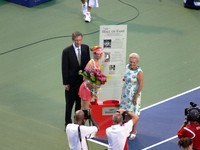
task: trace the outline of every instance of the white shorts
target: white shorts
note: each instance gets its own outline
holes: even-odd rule
[[[93,8],[96,7],[98,8],[99,7],[99,3],[98,0],[89,0],[89,6]]]

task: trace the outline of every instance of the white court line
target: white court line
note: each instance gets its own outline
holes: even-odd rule
[[[155,144],[150,146],[143,149],[141,150],[147,150],[162,144],[169,141],[174,139],[178,137],[177,135],[175,136],[174,136],[170,138],[167,139]]]
[[[100,142],[97,141],[92,139],[87,139],[87,140],[92,142],[103,146],[108,147],[108,144],[107,144]]]
[[[159,102],[154,104],[141,109],[141,111],[144,111],[145,110],[153,107],[163,103],[174,99],[181,96],[196,90],[199,89],[200,89],[200,86],[197,87],[192,89],[177,95],[172,97]],[[147,148],[147,149],[145,148],[142,150],[146,150],[150,148],[154,147],[161,144],[171,140],[175,138],[177,138],[177,136],[173,136],[175,137],[172,137],[160,142],[148,147]],[[92,139],[88,139],[88,140],[100,145],[108,147],[108,144],[107,144],[100,142],[97,141]]]
[[[141,109],[141,111],[148,109],[163,103],[174,99],[181,96],[196,90],[199,89],[200,89],[200,86],[199,86],[195,88],[182,93],[172,97],[159,102],[154,104]]]
[[[176,98],[191,92],[196,90],[200,88],[200,86],[195,88],[182,93],[172,97],[162,101],[149,106],[144,108],[145,109],[141,109],[141,111],[148,109],[163,103],[168,101],[171,100],[175,99]],[[177,135],[172,137],[157,143],[143,149],[141,150],[147,150],[151,148],[155,147],[169,141],[174,139],[177,138]]]

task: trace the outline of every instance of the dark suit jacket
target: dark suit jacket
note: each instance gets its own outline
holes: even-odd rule
[[[78,74],[79,70],[84,70],[85,67],[90,59],[89,45],[82,44],[81,47],[81,66],[79,66],[77,58],[73,45],[71,45],[63,50],[62,57],[62,71],[63,85],[70,85],[70,90],[76,91],[80,89],[79,88],[82,82],[83,82],[83,78],[82,76]]]

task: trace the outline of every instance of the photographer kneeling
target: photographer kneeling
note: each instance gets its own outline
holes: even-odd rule
[[[91,111],[85,110],[79,110],[75,112],[74,119],[74,123],[71,123],[66,126],[66,132],[68,139],[70,150],[88,150],[88,147],[86,139],[87,138],[92,134],[96,133],[98,130],[98,126],[96,122],[94,120],[91,114]],[[87,120],[88,119],[92,122],[93,126],[86,126],[85,123]]]
[[[192,139],[193,143],[193,149],[196,150],[200,150],[200,108],[195,104],[191,102],[191,107],[186,109],[185,112],[186,119],[185,120],[183,124],[180,128],[177,134],[180,140],[181,137],[182,138],[187,137]]]
[[[132,130],[133,125],[135,125],[138,121],[138,117],[134,114],[132,112],[128,112],[124,110],[120,109],[120,110],[113,114],[112,121],[113,119],[113,124],[112,126],[107,128],[106,130],[106,134],[108,139],[108,145],[109,143],[108,150],[122,150],[124,149],[127,138]],[[130,120],[126,122],[126,116],[127,114],[130,118]],[[125,120],[125,124],[124,122]]]

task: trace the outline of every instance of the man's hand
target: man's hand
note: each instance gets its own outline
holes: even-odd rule
[[[70,85],[65,85],[65,90],[68,91],[70,90]]]
[[[185,127],[188,123],[188,121],[189,120],[185,119],[183,124],[184,124]]]
[[[122,114],[127,110],[121,109],[120,109],[116,112],[120,112],[118,113]]]

